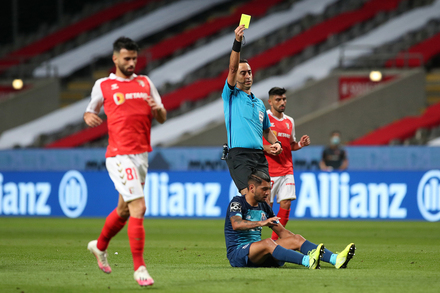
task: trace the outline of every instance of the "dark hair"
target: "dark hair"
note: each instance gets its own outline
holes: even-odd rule
[[[139,48],[138,44],[131,39],[126,37],[119,37],[113,44],[113,52],[118,53],[122,50],[120,49],[125,49],[131,51],[135,51],[139,52]]]
[[[262,182],[263,180],[269,183],[270,183],[271,180],[269,175],[266,173],[262,171],[260,171],[256,169],[252,169],[252,173],[248,176],[248,187],[252,184],[256,185],[254,186],[259,186]]]
[[[270,89],[268,93],[269,93],[269,96],[281,96],[285,94],[287,89],[278,87],[274,87]]]
[[[246,59],[240,59],[239,63],[248,63],[249,64],[248,60]]]
[[[335,130],[331,132],[330,136],[334,136],[332,135],[337,134],[340,136],[341,136],[341,132],[337,130]]]

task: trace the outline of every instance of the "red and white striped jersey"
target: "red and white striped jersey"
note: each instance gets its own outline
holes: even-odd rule
[[[274,156],[264,152],[269,165],[269,173],[271,177],[275,177],[293,174],[292,152],[290,143],[296,141],[295,135],[295,131],[294,122],[293,118],[283,113],[283,117],[280,119],[274,116],[271,110],[267,110],[268,115],[271,123],[271,129],[279,141],[281,142],[283,150],[278,156]],[[269,144],[263,137],[263,143],[268,146]]]
[[[96,81],[92,91],[91,100],[85,112],[99,113],[102,105],[107,116],[109,139],[109,144],[107,148],[106,157],[113,157],[117,155],[137,154],[152,151],[150,140],[151,125],[153,116],[151,108],[144,98],[151,96],[158,106],[162,107],[161,97],[151,80],[146,76],[138,76],[134,74],[128,79],[121,78],[112,73],[109,77],[103,78]]]

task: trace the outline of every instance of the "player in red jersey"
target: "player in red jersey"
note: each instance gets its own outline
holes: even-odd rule
[[[296,142],[295,133],[295,127],[293,118],[284,114],[286,103],[286,91],[284,88],[274,87],[269,92],[269,102],[271,109],[267,111],[271,124],[271,129],[281,143],[284,151],[279,155],[275,156],[270,153],[268,142],[264,140],[264,147],[265,153],[269,166],[269,173],[271,177],[272,185],[272,190],[270,200],[272,207],[275,195],[277,196],[277,202],[281,205],[277,215],[280,219],[280,223],[285,227],[289,219],[291,202],[296,199],[295,187],[295,183],[293,175],[292,151],[296,151],[310,144],[310,139],[308,135],[303,135],[298,143]],[[273,231],[272,239],[277,241],[278,235]]]
[[[112,211],[106,219],[104,226],[98,239],[89,242],[88,248],[97,258],[99,268],[109,274],[111,270],[107,258],[107,248],[110,241],[124,226],[128,219],[128,236],[134,264],[134,277],[140,286],[153,285],[154,281],[148,273],[143,256],[145,233],[143,222],[146,209],[143,189],[148,167],[148,152],[153,151],[150,142],[150,135],[152,119],[155,118],[160,124],[165,122],[167,113],[162,104],[160,95],[154,85],[148,77],[134,74],[139,48],[137,44],[129,38],[121,37],[113,43],[113,61],[116,67],[116,73],[104,78],[97,80],[92,90],[91,100],[84,115],[85,123],[91,127],[96,127],[103,122],[98,115],[103,105],[107,118],[109,138],[109,143],[106,154],[106,167],[119,195],[119,200],[116,209]]]

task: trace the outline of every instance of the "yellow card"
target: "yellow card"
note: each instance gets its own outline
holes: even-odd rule
[[[246,14],[242,14],[241,17],[239,25],[244,25],[247,30],[249,27],[250,22],[251,18],[251,16]]]

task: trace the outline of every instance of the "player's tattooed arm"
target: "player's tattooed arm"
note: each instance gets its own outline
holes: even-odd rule
[[[258,227],[267,226],[272,227],[270,226],[276,225],[276,221],[280,219],[281,218],[275,217],[261,221],[250,221],[246,220],[239,216],[233,216],[229,219],[231,220],[232,228],[235,230],[246,230],[253,229]]]
[[[261,221],[250,221],[246,220],[239,216],[233,216],[230,218],[233,230],[247,230],[259,227],[261,227]]]

